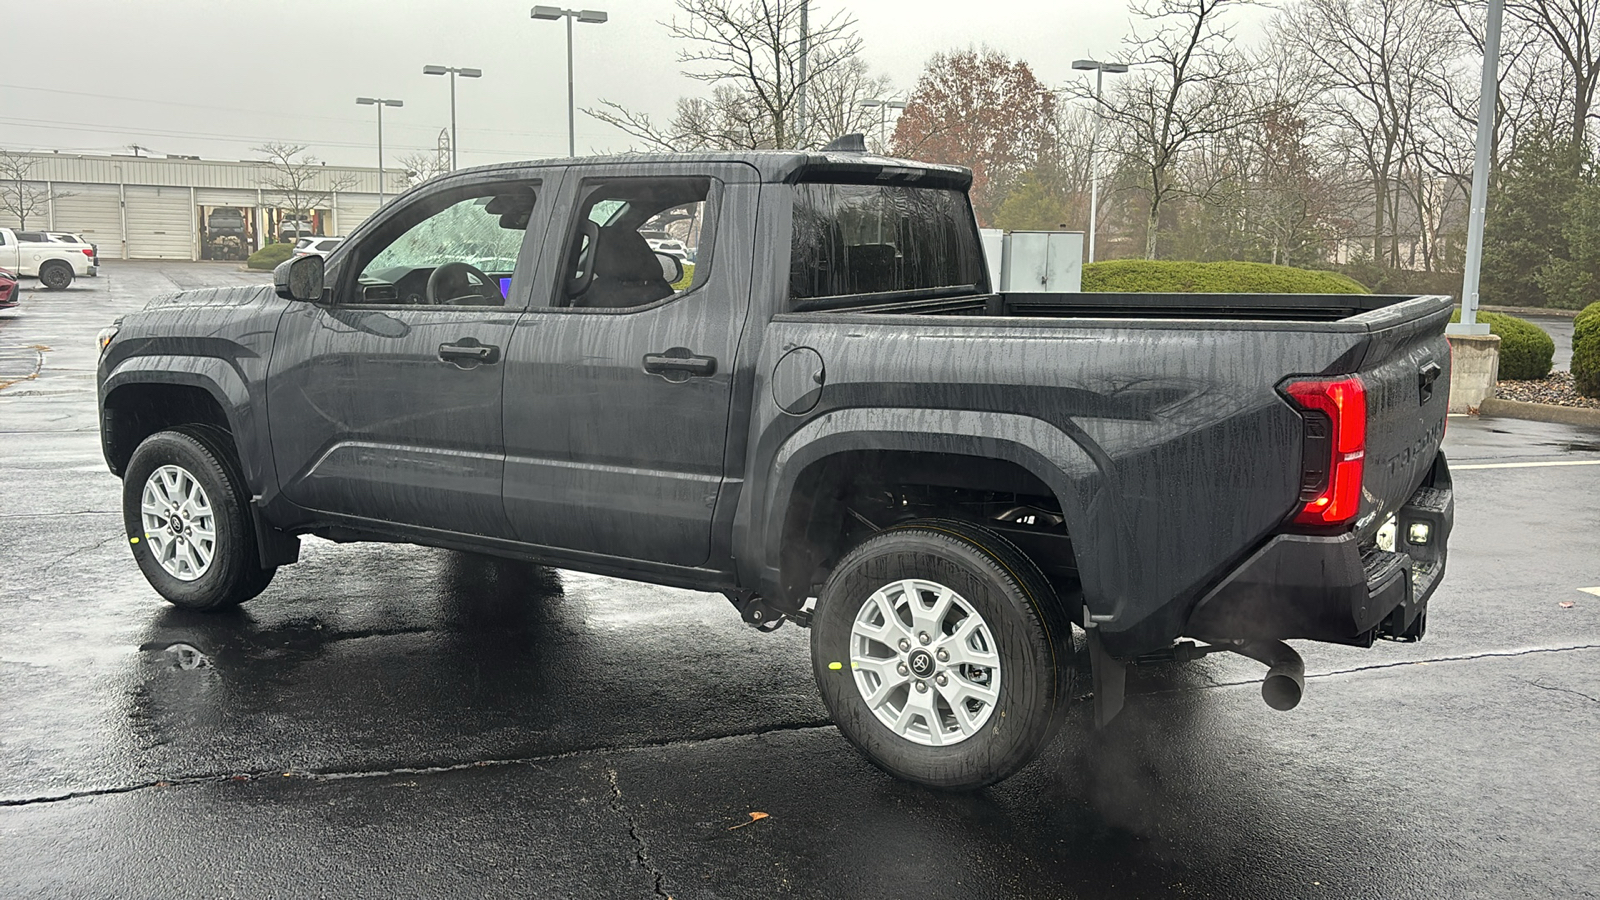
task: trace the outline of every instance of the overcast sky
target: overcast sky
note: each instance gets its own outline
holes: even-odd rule
[[[530,2],[501,0],[76,0],[71,3],[7,2],[2,15],[5,64],[0,65],[0,148],[122,153],[134,142],[155,152],[228,159],[254,158],[251,147],[269,140],[302,143],[330,163],[375,164],[374,110],[353,104],[357,95],[403,98],[406,107],[385,112],[386,155],[391,161],[410,151],[431,147],[449,119],[448,79],[421,75],[423,64],[480,67],[484,78],[457,82],[461,165],[566,154],[564,24],[529,19]],[[1074,79],[1070,59],[1085,55],[1113,56],[1130,22],[1124,0],[869,0],[849,4],[816,0],[812,16],[823,19],[844,7],[857,19],[867,62],[907,92],[932,52],[986,44],[1028,61],[1048,85]],[[629,137],[582,114],[601,97],[665,118],[678,96],[707,90],[679,74],[678,48],[659,23],[676,12],[671,0],[590,0],[611,15],[606,25],[575,24],[578,152],[613,152],[629,148]]]

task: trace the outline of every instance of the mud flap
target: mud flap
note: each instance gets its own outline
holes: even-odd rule
[[[259,564],[265,570],[298,562],[300,547],[300,540],[298,536],[286,533],[272,526],[261,512],[255,498],[252,498],[249,507],[253,522],[258,554]]]
[[[1096,728],[1103,728],[1120,713],[1124,705],[1127,664],[1112,657],[1105,651],[1098,628],[1089,628],[1087,632],[1093,687],[1093,708]]]

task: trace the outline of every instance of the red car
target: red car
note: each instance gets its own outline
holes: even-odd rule
[[[0,309],[8,309],[18,305],[17,294],[17,282],[13,275],[5,270],[0,269]]]

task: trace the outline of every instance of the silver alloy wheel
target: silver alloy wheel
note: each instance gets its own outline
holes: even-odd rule
[[[1000,687],[1001,669],[996,645],[988,625],[970,603],[949,587],[924,579],[906,579],[882,586],[865,601],[852,624],[850,653],[854,682],[864,702],[882,724],[901,737],[924,746],[948,746],[977,735],[994,712]]]
[[[141,498],[141,519],[145,540],[154,559],[172,576],[184,582],[198,580],[209,569],[216,549],[216,520],[206,492],[192,473],[177,465],[164,465],[153,471],[147,479]]]

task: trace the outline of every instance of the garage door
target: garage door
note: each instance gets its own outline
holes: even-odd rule
[[[183,187],[126,186],[125,193],[127,208],[128,256],[137,259],[194,259],[194,229],[190,189]]]
[[[52,230],[81,234],[85,240],[97,245],[101,259],[114,259],[123,257],[120,204],[118,190],[115,185],[66,184],[57,182],[54,186],[59,194],[53,202],[54,212]]]
[[[333,228],[337,230],[338,236],[348,236],[363,222],[378,210],[378,194],[339,193],[336,198]]]

